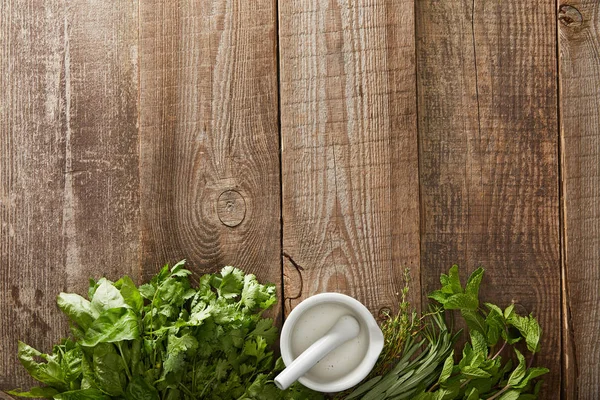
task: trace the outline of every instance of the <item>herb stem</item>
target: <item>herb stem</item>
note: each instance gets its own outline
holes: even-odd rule
[[[492,360],[496,359],[504,349],[507,343],[506,340],[504,343],[498,351],[491,359]]]
[[[213,377],[205,384],[203,389],[198,398],[202,398],[203,395],[206,390],[210,385],[215,378],[215,375],[213,375]]]
[[[185,385],[180,382],[179,385],[180,388],[187,394],[194,399],[194,395]]]
[[[509,389],[510,389],[511,386],[509,385],[507,385],[498,392],[491,397],[488,398],[488,400],[492,400],[497,398]]]
[[[120,342],[116,342],[117,347],[121,356],[121,358],[125,367],[125,371],[129,381],[132,381],[132,377],[131,373],[129,369],[128,363],[126,361],[122,351],[121,344]]]

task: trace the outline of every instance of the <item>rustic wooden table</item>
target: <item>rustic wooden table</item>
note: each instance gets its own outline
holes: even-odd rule
[[[16,358],[17,338],[46,350],[69,329],[54,304],[60,290],[83,291],[90,276],[131,274],[138,282],[154,273],[160,264],[186,258],[197,274],[231,263],[277,284],[284,301],[279,317],[308,295],[337,290],[356,296],[374,312],[396,306],[404,267],[410,267],[412,304],[419,309],[426,301],[425,294],[436,287],[439,274],[456,262],[469,271],[482,264],[488,270],[482,295],[497,303],[517,302],[538,317],[545,331],[540,362],[551,368],[543,399],[600,399],[600,90],[600,4],[593,0],[549,1],[350,0],[346,1],[288,0],[164,0],[4,0],[0,10],[0,389],[30,384]]]

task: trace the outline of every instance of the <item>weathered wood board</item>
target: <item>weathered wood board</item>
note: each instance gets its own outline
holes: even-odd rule
[[[105,276],[116,278],[126,273],[138,279],[138,202],[138,132],[137,127],[138,91],[137,36],[137,3],[128,1],[105,2],[61,1],[4,1],[0,5],[0,333],[0,387],[7,388],[31,385],[17,359],[17,340],[22,340],[40,349],[51,350],[51,345],[68,333],[67,321],[60,314],[55,304],[56,294],[66,290],[84,293],[90,276]]]
[[[306,296],[325,291],[340,291],[357,297],[375,313],[397,307],[405,267],[410,269],[411,302],[418,308],[426,304],[425,294],[438,286],[439,274],[458,262],[465,274],[482,264],[487,271],[482,295],[500,304],[514,302],[536,315],[545,329],[541,363],[551,368],[543,399],[597,399],[600,395],[600,194],[599,115],[600,111],[599,4],[590,0],[525,2],[372,0],[210,0],[0,1],[0,390],[32,384],[15,358],[18,338],[47,351],[69,328],[55,306],[55,295],[63,289],[83,293],[89,276],[149,278],[161,264],[186,258],[196,275],[231,263],[276,284],[285,300],[274,312],[279,319]]]
[[[281,71],[281,107],[283,230],[286,311],[308,296],[325,291],[342,292],[356,297],[376,313],[383,308],[396,309],[398,304],[398,293],[403,286],[403,269],[411,268],[413,304],[419,308],[419,220],[416,122],[413,1],[383,1],[376,4],[371,1],[296,1],[279,3],[279,28]]]
[[[544,328],[543,346],[539,362],[552,368],[546,382],[544,399],[560,398],[560,326],[560,265],[558,163],[556,24],[554,4],[547,1],[512,2],[436,1],[416,1],[417,69],[420,153],[422,282],[424,295],[439,286],[439,274],[455,263],[462,265],[463,276],[479,266],[487,268],[482,295],[505,307],[514,301],[522,312],[533,312]]]
[[[599,4],[595,1],[577,1],[559,5],[560,85],[560,103],[561,117],[563,208],[564,220],[563,239],[564,248],[563,337],[565,399],[596,399],[600,398],[600,308],[600,55]]]
[[[152,265],[161,260],[173,262],[186,258],[195,273],[214,271],[225,265],[234,265],[257,275],[259,279],[280,285],[281,271],[278,113],[275,4],[271,1],[154,1],[140,2],[141,119],[140,124],[141,265]],[[145,269],[145,277],[156,271]]]

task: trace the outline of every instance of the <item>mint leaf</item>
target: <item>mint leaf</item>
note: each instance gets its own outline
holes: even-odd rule
[[[484,273],[484,269],[480,267],[472,273],[468,279],[465,290],[465,293],[470,295],[478,299],[479,293],[479,289]]]
[[[524,356],[515,348],[514,350],[517,356],[519,362],[517,367],[511,374],[507,382],[507,386],[514,387],[519,384],[524,377],[526,372],[526,365]]]
[[[454,362],[454,351],[453,349],[449,356],[445,360],[443,365],[442,370],[438,379],[438,383],[445,383],[451,375],[453,370]]]
[[[464,293],[460,280],[460,279],[458,271],[458,265],[453,265],[450,270],[449,273],[448,280],[448,284],[453,294],[460,294]]]
[[[477,299],[472,296],[467,294],[463,294],[459,293],[460,294],[455,294],[449,297],[444,304],[444,308],[447,310],[458,309],[470,310],[474,311],[478,309],[479,304]]]

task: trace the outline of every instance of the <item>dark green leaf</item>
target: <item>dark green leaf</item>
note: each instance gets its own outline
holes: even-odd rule
[[[258,322],[255,328],[248,336],[262,336],[266,341],[269,345],[274,343],[277,338],[277,328],[273,324],[273,320],[269,318],[265,318],[258,321]]]
[[[128,276],[124,276],[116,282],[115,282],[114,286],[119,290],[126,304],[130,306],[136,313],[140,313],[142,309],[143,305],[143,299],[138,289],[132,280]]]
[[[83,389],[79,390],[68,391],[58,394],[54,396],[54,399],[59,400],[111,400],[111,398],[97,389]]]
[[[487,332],[487,325],[485,321],[478,311],[476,311],[465,309],[461,309],[461,314],[467,324],[470,331],[477,331],[485,336]]]
[[[93,357],[93,363],[94,381],[99,389],[103,392],[111,396],[121,396],[124,392],[124,378],[123,373],[125,365],[123,360],[117,352],[114,345],[110,343],[100,343],[94,348]]]
[[[159,400],[160,398],[158,391],[151,385],[147,382],[140,376],[137,376],[129,383],[125,392],[125,400]]]

